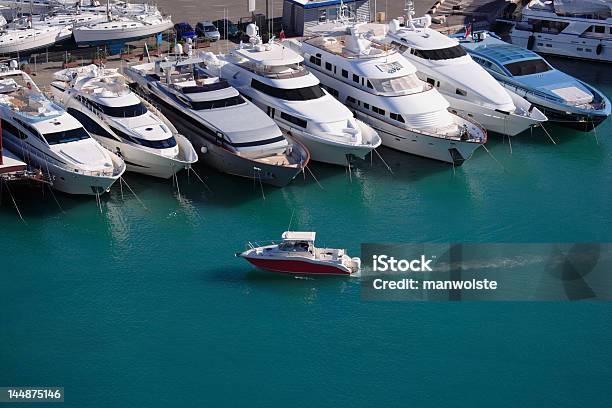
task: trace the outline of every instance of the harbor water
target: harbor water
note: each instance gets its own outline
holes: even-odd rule
[[[139,198],[117,185],[102,198],[101,211],[91,197],[74,197],[46,192],[21,190],[13,193],[25,222],[20,220],[5,190],[0,208],[0,386],[59,386],[65,389],[65,407],[155,407],[250,406],[389,406],[408,407],[471,406],[611,406],[612,394],[609,383],[612,360],[612,308],[609,303],[581,302],[361,302],[359,278],[299,278],[256,271],[235,255],[250,240],[278,239],[292,219],[292,229],[317,231],[317,243],[346,248],[357,256],[362,242],[612,242],[612,128],[609,119],[594,132],[582,133],[547,125],[556,145],[538,128],[509,140],[495,135],[473,158],[457,169],[383,148],[379,151],[393,173],[376,157],[357,163],[350,173],[337,167],[313,163],[310,167],[318,182],[307,172],[283,190],[224,175],[199,166],[195,169],[204,177],[209,190],[192,175],[179,175],[180,194],[171,182],[128,174],[126,180]],[[612,98],[610,66],[550,58],[554,66],[594,85]]]

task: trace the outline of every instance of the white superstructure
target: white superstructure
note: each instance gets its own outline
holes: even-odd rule
[[[101,145],[123,158],[129,171],[166,179],[171,177],[180,170],[188,168],[197,161],[197,155],[190,142],[183,136],[179,134],[171,123],[152,106],[131,91],[124,78],[116,69],[98,68],[95,64],[84,67],[65,69],[56,73],[51,87],[55,100],[64,106],[71,115],[77,118]]]
[[[66,193],[96,195],[104,193],[125,172],[125,163],[117,156],[109,152],[94,140],[78,121],[59,106],[46,98],[28,75],[16,68],[17,63],[13,61],[10,66],[0,66],[0,114],[3,143],[32,168],[48,173],[53,177],[53,187]]]
[[[514,23],[514,27],[510,32],[512,43],[539,53],[608,62],[612,62],[612,0],[533,0],[522,9],[520,20]]]
[[[308,66],[330,93],[354,111],[357,117],[370,125],[381,135],[384,145],[405,152],[458,165],[469,159],[477,148],[486,142],[487,134],[481,126],[471,120],[452,114],[448,111],[449,104],[434,86],[420,80],[415,67],[392,47],[375,43],[365,38],[359,31],[360,25],[347,25],[328,30],[325,35],[308,39],[304,41],[286,40],[286,44],[302,53]]]
[[[514,136],[547,120],[546,116],[530,103],[523,98],[502,87],[486,70],[476,63],[457,41],[430,28],[430,15],[413,20],[409,10],[407,24],[402,28],[399,20],[392,20],[388,27],[388,34],[381,40],[396,47],[418,70],[417,75],[420,79],[433,85],[450,103],[451,111],[474,119],[489,131]]]
[[[303,57],[293,50],[278,42],[274,41],[264,44],[258,34],[256,25],[251,24],[247,30],[250,37],[250,44],[242,44],[228,54],[216,55],[209,53],[202,54],[206,64],[205,69],[225,79],[275,120],[279,127],[304,144],[310,151],[312,160],[346,166],[354,157],[363,158],[382,143],[377,133],[364,123],[354,118],[352,112],[320,87],[320,81],[303,66]]]

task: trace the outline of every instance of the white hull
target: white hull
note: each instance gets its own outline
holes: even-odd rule
[[[532,50],[538,53],[605,62],[612,62],[612,40],[605,40],[594,38],[582,37],[570,34],[533,33],[534,37]],[[532,32],[514,28],[511,32],[511,43],[527,49]],[[600,54],[597,54],[597,49],[601,43]]]
[[[337,143],[330,139],[324,138],[293,128],[288,127],[283,123],[277,121],[277,125],[282,129],[286,131],[293,137],[303,144],[310,151],[311,160],[336,165],[346,166],[349,165],[353,157],[364,159],[374,148],[379,146],[380,142],[374,146],[358,145],[351,147],[344,143]],[[365,126],[360,127],[365,128]]]
[[[460,114],[465,117],[469,117],[489,131],[504,135],[515,136],[534,126],[538,125],[546,120],[546,116],[538,111],[531,116],[519,115],[513,112],[503,113],[487,107],[445,94],[444,97],[449,101],[451,108],[451,112]]]
[[[4,141],[9,148],[18,155],[32,167],[49,173],[53,178],[53,188],[57,190],[68,194],[83,195],[98,195],[108,191],[118,178],[122,176],[125,171],[125,165],[121,159],[115,155],[111,153],[112,160],[116,170],[112,176],[94,172],[80,173],[62,168],[51,163],[39,155],[36,150],[30,149],[26,152],[27,158],[23,153],[23,148],[11,138],[5,138]]]
[[[191,162],[182,161],[177,159],[161,155],[152,151],[148,151],[140,147],[102,137],[92,133],[92,136],[104,147],[111,152],[115,152],[119,149],[127,167],[127,171],[164,179],[169,179],[176,173],[180,171],[191,167]],[[179,147],[180,155],[191,154],[196,158],[198,158],[190,142],[184,137],[180,135],[174,135]]]
[[[78,45],[95,44],[114,42],[119,42],[148,37],[167,30],[173,27],[172,22],[168,20],[161,24],[144,24],[140,22],[133,21],[125,22],[120,21],[109,23],[100,23],[100,25],[77,27],[73,30],[74,39]],[[105,28],[107,24],[111,26],[110,28]]]
[[[55,44],[56,42],[67,39],[69,36],[63,28],[53,28],[40,30],[32,29],[9,31],[4,34],[0,35],[0,54],[5,54],[23,52],[49,47]],[[18,31],[23,31],[23,34],[17,34]],[[12,40],[8,38],[15,38]]]
[[[356,116],[368,124],[377,131],[381,138],[383,146],[407,153],[452,164],[460,165],[471,157],[476,149],[480,147],[480,143],[463,141],[438,137],[412,131],[394,126],[380,120],[357,111]]]

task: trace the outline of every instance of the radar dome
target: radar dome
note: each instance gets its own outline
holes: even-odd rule
[[[249,37],[254,37],[258,35],[258,28],[256,24],[251,23],[251,24],[248,25],[246,29],[246,32]]]

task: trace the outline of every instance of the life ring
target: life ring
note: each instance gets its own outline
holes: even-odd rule
[[[601,54],[603,50],[603,44],[601,43],[599,43],[596,48],[596,53],[597,55],[601,55]]]
[[[532,50],[534,46],[535,42],[535,36],[532,34],[529,38],[528,40],[527,47],[528,50]]]

